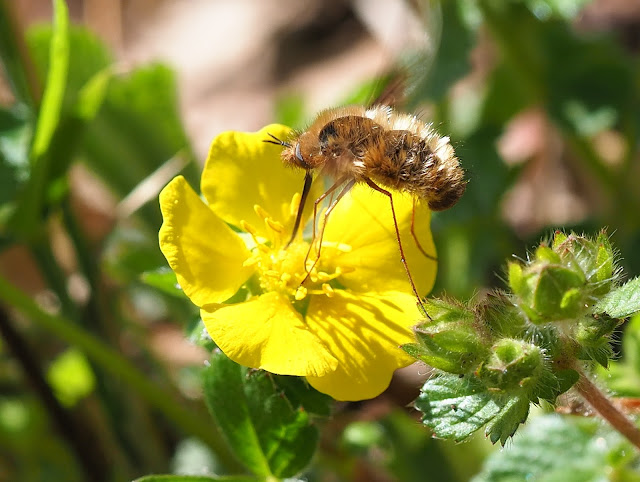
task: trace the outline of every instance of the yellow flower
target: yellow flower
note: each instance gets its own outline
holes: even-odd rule
[[[224,353],[239,364],[285,375],[305,376],[311,385],[339,400],[360,400],[375,397],[387,387],[394,371],[413,362],[398,346],[412,340],[411,326],[421,317],[400,259],[388,199],[366,186],[357,186],[337,204],[327,223],[320,259],[312,269],[315,250],[304,263],[310,244],[300,233],[288,247],[302,186],[303,173],[283,168],[279,147],[263,142],[271,134],[285,139],[290,131],[286,126],[270,125],[256,133],[226,132],[213,140],[201,181],[202,200],[181,176],[174,178],[161,192],[160,201],[164,222],[160,231],[160,246],[186,295],[201,309],[201,316],[212,339]],[[394,201],[405,252],[418,290],[424,295],[432,288],[437,264],[420,254],[410,234],[412,198],[395,193]],[[435,253],[429,226],[430,214],[427,208],[417,207],[415,224],[416,235],[427,252]],[[306,221],[310,220],[314,200],[321,192],[321,182],[314,182],[305,214]],[[301,285],[310,268],[309,278]]]

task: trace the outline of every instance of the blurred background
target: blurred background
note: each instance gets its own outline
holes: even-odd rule
[[[211,349],[195,308],[181,296],[158,248],[157,233],[161,220],[156,196],[167,181],[182,172],[196,189],[208,147],[215,134],[228,130],[254,131],[274,121],[302,128],[319,109],[346,103],[368,103],[383,86],[401,77],[407,89],[401,104],[449,136],[469,177],[469,189],[456,208],[434,215],[433,226],[440,262],[435,293],[467,298],[502,285],[503,265],[510,255],[522,256],[556,228],[593,233],[606,226],[620,252],[622,266],[632,277],[640,274],[640,204],[638,146],[640,123],[640,2],[624,0],[415,1],[349,0],[67,0],[71,23],[68,49],[56,53],[69,59],[57,115],[38,117],[39,108],[53,104],[43,94],[55,77],[51,56],[53,6],[49,0],[0,1],[2,74],[0,85],[0,295],[0,480],[127,480],[152,472],[233,472],[239,469],[213,428],[201,398],[199,372]],[[415,366],[402,371],[387,393],[375,400],[338,406],[335,418],[324,425],[321,448],[308,480],[467,480],[481,471],[490,448],[482,438],[460,447],[434,442],[404,406],[416,397],[425,369]],[[628,381],[640,372],[613,368],[608,383],[622,395],[639,396],[640,389]]]

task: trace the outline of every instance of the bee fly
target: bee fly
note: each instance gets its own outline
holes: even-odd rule
[[[364,183],[374,190],[388,197],[401,259],[415,295],[422,304],[405,258],[401,240],[391,192],[387,189],[407,192],[414,196],[414,213],[416,200],[424,200],[432,211],[446,210],[456,204],[464,192],[466,187],[463,170],[447,137],[440,137],[430,125],[423,122],[413,115],[399,113],[384,104],[371,107],[352,106],[329,109],[320,113],[306,130],[294,133],[287,141],[273,137],[265,142],[284,146],[281,156],[285,165],[305,170],[304,186],[289,244],[293,241],[300,226],[303,209],[309,193],[314,173],[327,176],[334,182],[314,203],[314,228],[313,241],[319,241],[316,262],[319,258],[324,227],[330,214],[342,197],[349,192],[356,183]],[[332,199],[325,213],[317,239],[315,231],[318,204],[331,195]],[[411,233],[420,251],[429,258],[436,259],[423,250],[415,235],[412,216]]]

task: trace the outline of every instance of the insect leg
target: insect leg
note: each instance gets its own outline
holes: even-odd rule
[[[321,251],[323,237],[328,218],[330,214],[341,199],[346,194],[351,190],[355,183],[355,179],[352,179],[345,185],[335,199],[331,203],[324,215],[322,225],[317,237],[314,235],[310,246],[304,261],[306,271],[306,264],[313,246],[316,242],[318,243],[317,256],[311,267],[307,272],[305,278],[301,281],[301,285],[308,279],[313,269],[319,260]],[[333,191],[344,182],[344,178],[341,179],[329,188],[329,190],[322,195],[320,201]],[[314,208],[314,225],[315,227],[316,208],[319,202],[317,199]]]
[[[319,204],[323,201],[341,185],[346,181],[347,177],[344,176],[340,178],[331,186],[320,196],[314,201],[313,219],[312,244],[316,237],[317,210]]]
[[[297,212],[293,230],[291,237],[286,246],[287,247],[292,243],[295,237],[300,226],[302,216],[304,207],[310,190],[313,178],[312,177],[311,171],[307,170],[305,174],[304,183],[300,201]]]
[[[401,261],[403,264],[413,291],[418,301],[422,312],[426,314],[426,310],[422,301],[422,299],[418,292],[412,277],[407,263],[402,245],[396,216],[393,201],[392,194],[388,191],[380,187],[368,178],[364,178],[365,182],[373,189],[385,195],[389,198],[396,236],[401,257]]]
[[[429,254],[424,250],[419,241],[415,232],[415,220],[416,206],[417,202],[414,196],[413,203],[410,231],[416,245],[420,252],[426,257],[435,261],[437,261],[437,257]]]

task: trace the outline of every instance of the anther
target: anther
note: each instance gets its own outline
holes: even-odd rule
[[[356,268],[349,266],[339,266],[335,268],[335,273],[338,275],[350,273],[354,272],[356,269]]]
[[[301,200],[301,194],[297,192],[293,194],[292,200],[290,206],[290,215],[293,216],[296,214]]]
[[[242,265],[244,266],[242,267],[250,267],[256,265],[259,261],[259,257],[255,256],[252,256],[244,261]]]
[[[294,298],[298,301],[300,301],[306,297],[307,293],[307,288],[303,286],[299,286],[296,291]]]
[[[270,218],[270,216],[268,212],[263,208],[261,206],[256,204],[255,206],[254,204],[254,210],[258,216],[264,219]]]
[[[276,279],[280,279],[280,272],[276,270],[266,270],[263,272],[265,276]]]
[[[252,235],[252,236],[256,236],[257,232],[255,228],[244,220],[240,220],[240,227],[246,232]]]
[[[325,283],[322,284],[322,289],[325,295],[330,298],[334,296],[335,294],[334,290],[329,284]]]
[[[264,219],[266,223],[270,228],[278,233],[282,233],[284,231],[284,227],[280,222],[276,221],[275,221],[271,218],[268,217]]]

